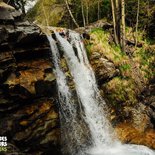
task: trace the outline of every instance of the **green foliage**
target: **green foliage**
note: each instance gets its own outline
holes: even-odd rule
[[[124,64],[119,67],[121,71],[131,70],[129,69],[131,69],[131,65],[129,64]]]
[[[35,21],[37,17],[36,17],[38,13],[40,2],[37,2],[39,3],[35,3],[37,4],[31,9],[30,10],[27,14],[27,18],[31,21]]]
[[[155,56],[155,51],[153,46],[152,49],[148,43],[143,41],[144,45],[140,48],[131,47],[129,48],[134,49],[134,51],[133,55],[129,57],[127,54],[122,52],[120,47],[115,45],[113,42],[109,42],[110,34],[109,32],[106,32],[101,29],[96,28],[92,30],[90,34],[91,38],[90,43],[88,43],[90,57],[93,52],[97,52],[101,53],[101,55],[110,61],[114,63],[115,67],[119,70],[119,75],[108,82],[103,86],[104,94],[111,104],[115,106],[119,106],[123,104],[128,105],[132,105],[137,103],[137,95],[140,94],[143,89],[143,84],[147,84],[152,77],[154,76]],[[131,28],[127,27],[127,37],[131,38],[133,35]],[[139,41],[142,42],[142,35],[139,35]],[[143,34],[140,32],[139,30],[139,34]]]
[[[27,17],[29,20],[34,21],[34,20],[37,21],[38,24],[45,25],[45,26],[49,25],[54,26],[58,26],[59,22],[61,21],[64,14],[64,9],[62,5],[62,4],[57,3],[57,1],[55,0],[43,0],[45,1],[39,0],[35,6],[28,12]]]
[[[145,29],[147,33],[148,36],[153,39],[155,36],[155,1],[149,0],[140,0],[139,21],[139,29],[143,30]],[[130,0],[126,1],[126,22],[128,26],[136,28],[135,27],[136,23],[137,9],[137,5],[138,5],[137,1],[133,0]]]
[[[150,79],[154,77],[154,70],[155,72],[154,68],[155,64],[154,65],[155,57],[155,51],[150,49],[142,48],[138,50],[135,54],[135,56],[139,58],[140,62],[140,66],[141,70],[143,73],[145,78],[149,80]]]
[[[112,43],[112,45],[111,45],[114,50],[118,53],[120,53],[118,54],[122,57],[126,56],[125,52],[122,51],[120,46],[115,44],[116,43]]]
[[[99,34],[104,32],[102,28],[93,28],[91,31],[91,33],[99,33]]]
[[[91,53],[91,49],[93,45],[89,43],[89,44],[86,45],[86,50],[88,58],[90,57]]]
[[[44,4],[46,15],[49,21],[49,25],[60,26],[65,26],[71,28],[75,28],[75,26],[71,18],[67,9],[66,8],[65,1],[63,0],[40,0],[37,4],[28,14],[29,19],[34,20],[38,20],[40,23],[43,19],[43,23],[45,24],[45,14],[42,8],[42,4]],[[82,9],[81,1],[83,1],[84,15],[86,20],[87,10],[88,7],[88,16],[89,24],[98,20],[98,11],[100,19],[106,18],[107,20],[112,21],[111,6],[110,0],[95,0],[97,1],[91,0],[69,0],[69,6],[74,17],[77,22],[80,26],[83,26]],[[138,29],[145,31],[148,37],[152,39],[155,39],[155,5],[155,1],[149,0],[140,0],[140,5],[139,20]],[[126,25],[132,27],[134,31],[135,30],[137,11],[137,5],[138,5],[137,1],[133,0],[129,0],[127,1],[126,2]],[[98,1],[99,3],[99,11],[98,8]],[[16,0],[19,1],[23,1],[21,0]]]
[[[111,80],[111,81],[106,84],[105,83],[104,89],[106,89],[106,91],[105,95],[111,103],[112,105],[117,106],[121,104],[131,105],[136,103],[137,101],[135,89],[135,86],[133,82],[129,79],[130,80],[123,79],[120,77],[116,77]]]
[[[73,25],[73,21],[72,21],[67,9],[66,9],[65,5],[64,0],[39,0],[35,7],[31,9],[32,10],[28,13],[28,17],[31,21],[35,20],[39,20],[39,22],[45,19],[45,17],[42,17],[44,13],[43,8],[42,10],[42,5],[43,3],[46,13],[48,10],[47,17],[49,13],[50,18],[52,18],[53,18],[53,13],[50,12],[55,12],[54,17],[54,18],[52,22],[52,20],[53,19],[47,19],[51,21],[49,21],[49,25],[53,25],[53,23],[54,23],[55,26],[59,25],[59,23],[63,24],[59,26],[67,26],[71,29]],[[84,14],[86,18],[86,7],[89,7],[89,24],[98,20],[98,3],[96,2],[100,1],[100,9],[99,13],[100,19],[104,18],[109,16],[110,19],[111,15],[111,9],[109,0],[102,1],[100,0],[96,1],[90,0],[83,0],[84,10]],[[81,5],[81,0],[69,0],[69,5],[72,12],[76,20],[80,26],[83,26],[82,14]],[[61,11],[57,10],[59,9],[54,7],[57,6],[58,8],[58,3],[60,7],[61,5]],[[60,21],[58,22],[58,20],[62,20]],[[62,14],[59,13],[61,12]],[[62,18],[63,15],[63,20]],[[43,23],[45,23],[44,21]]]
[[[107,17],[105,18],[111,19],[111,4],[109,0],[104,0],[103,2],[102,0],[101,8],[102,12],[101,10],[101,17],[103,18]]]
[[[146,39],[147,43],[151,45],[155,44],[155,39],[149,38],[147,37]]]

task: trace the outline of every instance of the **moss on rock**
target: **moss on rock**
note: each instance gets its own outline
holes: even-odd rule
[[[122,105],[127,106],[131,106],[135,105],[139,102],[138,99],[139,96],[151,79],[153,78],[154,74],[154,59],[155,53],[153,49],[149,43],[144,40],[142,40],[142,37],[139,37],[139,41],[143,43],[142,47],[129,46],[129,45],[126,46],[127,50],[126,53],[122,52],[120,47],[115,45],[112,38],[111,34],[109,31],[105,31],[101,29],[95,28],[90,33],[90,41],[86,43],[87,51],[89,56],[92,63],[93,64],[94,59],[90,58],[95,54],[93,53],[99,53],[99,55],[106,59],[110,62],[113,63],[119,74],[115,76],[108,80],[102,81],[101,86],[100,86],[104,93],[104,98],[108,100],[109,103],[113,106],[117,107]],[[128,28],[126,33],[127,39],[131,40],[133,39],[131,33],[131,28]],[[98,64],[97,62],[93,68],[98,68]]]

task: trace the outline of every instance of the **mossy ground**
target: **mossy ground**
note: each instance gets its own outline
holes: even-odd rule
[[[145,40],[143,40],[143,34],[139,32],[139,34],[138,41],[143,43],[142,47],[129,46],[125,49],[129,52],[122,52],[120,47],[115,45],[112,39],[110,32],[103,31],[102,29],[93,29],[90,33],[91,38],[89,42],[87,42],[86,47],[89,57],[93,52],[97,52],[102,53],[102,56],[114,63],[115,67],[119,70],[120,73],[119,76],[115,77],[108,82],[104,83],[102,86],[103,91],[105,96],[109,101],[112,105],[116,106],[129,105],[127,106],[135,105],[138,101],[138,97],[143,90],[146,85],[148,84],[150,79],[154,77],[154,70],[155,50],[149,48],[152,46]],[[131,28],[127,28],[126,31],[126,36],[128,40],[133,40],[134,35]]]

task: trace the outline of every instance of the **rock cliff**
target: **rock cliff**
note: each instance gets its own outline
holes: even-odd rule
[[[27,21],[23,22],[21,14],[11,7],[5,4],[1,3],[0,10],[3,14],[0,14],[0,85],[0,135],[4,135],[8,137],[8,141],[10,148],[10,154],[14,148],[17,152],[31,154],[49,154],[53,151],[53,154],[59,154],[59,139],[60,137],[58,113],[58,107],[56,107],[56,85],[55,78],[52,72],[52,65],[50,55],[50,49],[45,35],[41,32],[40,28],[35,25],[31,24]]]

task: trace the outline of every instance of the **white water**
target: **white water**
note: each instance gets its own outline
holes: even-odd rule
[[[110,128],[109,123],[104,115],[103,110],[103,105],[106,103],[100,98],[95,79],[94,75],[88,63],[88,61],[85,53],[84,55],[83,52],[80,47],[81,41],[79,34],[70,32],[70,36],[71,42],[70,44],[66,39],[61,37],[57,32],[56,36],[60,44],[64,51],[65,57],[67,61],[69,68],[74,80],[78,97],[81,102],[84,109],[85,114],[85,118],[84,118],[88,125],[91,132],[91,134],[94,146],[100,146],[104,143],[110,144],[112,140],[109,131],[110,131],[109,126]],[[77,48],[78,57],[76,56],[73,47]],[[101,103],[98,102],[100,101]]]
[[[33,8],[38,1],[39,0],[27,0],[25,6],[25,11],[27,12],[32,8]]]
[[[59,44],[63,48],[65,58],[72,76],[74,81],[77,94],[79,100],[84,110],[84,114],[83,118],[87,125],[90,131],[91,142],[92,146],[85,146],[85,149],[76,151],[79,153],[76,153],[70,149],[70,154],[72,155],[76,154],[81,155],[155,155],[155,152],[144,146],[137,145],[133,145],[121,144],[115,137],[111,126],[107,118],[106,110],[106,106],[99,93],[96,82],[95,77],[88,60],[86,54],[83,44],[81,40],[80,35],[72,31],[69,31],[69,41],[61,36],[56,32],[55,34]],[[51,39],[51,37],[48,37],[51,45],[51,49],[53,54],[55,67],[55,74],[57,78],[58,88],[60,94],[59,98],[62,103],[61,107],[65,108],[63,112],[65,116],[66,111],[69,110],[69,117],[72,117],[67,121],[74,121],[78,124],[75,120],[77,116],[75,115],[76,111],[76,107],[72,105],[71,100],[71,94],[67,85],[65,78],[65,74],[61,70],[59,61],[60,59],[58,50],[54,40]],[[81,133],[77,130],[76,132],[74,131],[72,136],[76,139],[78,139],[77,143],[81,143],[81,138],[79,138]],[[72,128],[76,131],[76,126]]]
[[[74,110],[76,110],[72,107],[71,98],[71,94],[69,88],[67,84],[66,77],[64,73],[60,67],[60,57],[59,52],[57,48],[57,46],[55,42],[51,36],[47,36],[49,41],[52,52],[53,59],[55,68],[54,72],[57,79],[58,90],[59,96],[60,101],[61,99],[61,104],[66,104],[61,106],[62,108],[66,108],[62,110],[64,116],[65,115],[67,117],[66,115],[69,113],[69,114],[74,115]]]
[[[83,130],[79,121],[77,121],[77,109],[73,101],[72,97],[71,92],[67,84],[67,82],[65,74],[61,68],[60,65],[60,57],[58,49],[55,41],[52,37],[47,35],[47,37],[49,41],[52,53],[53,60],[55,69],[54,70],[55,75],[56,77],[58,89],[59,101],[61,105],[60,117],[61,123],[61,128],[62,134],[61,136],[63,140],[62,145],[65,145],[65,150],[62,150],[65,152],[66,149],[70,154],[76,154],[77,150],[78,148],[78,151],[80,147],[80,155],[84,154],[82,148],[85,148],[85,145],[81,143],[82,137],[85,135]]]

